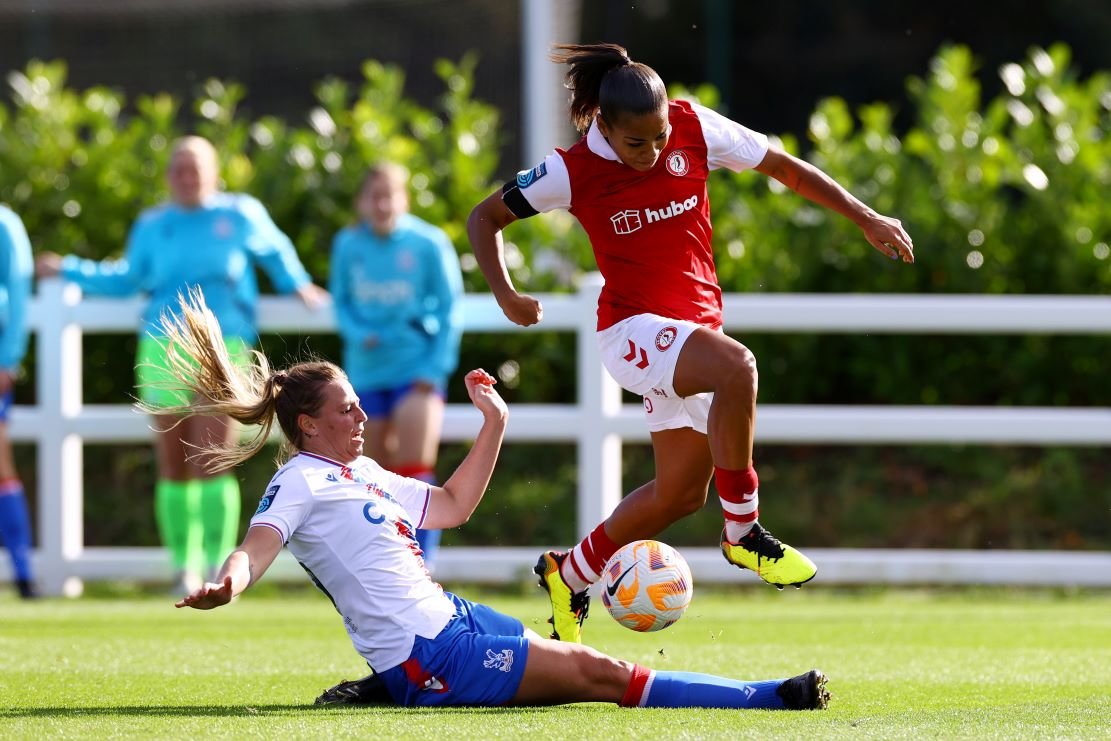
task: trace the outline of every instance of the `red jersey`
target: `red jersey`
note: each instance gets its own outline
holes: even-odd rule
[[[560,207],[568,209],[585,228],[605,283],[597,307],[599,331],[634,315],[649,313],[693,322],[715,329],[721,326],[721,299],[712,250],[712,230],[706,184],[710,170],[723,166],[738,170],[757,165],[767,151],[767,138],[706,109],[680,100],[668,104],[671,132],[666,147],[651,170],[643,173],[621,163],[595,126],[576,144],[566,151],[558,149],[534,169],[521,172],[502,194],[507,204],[519,217]]]

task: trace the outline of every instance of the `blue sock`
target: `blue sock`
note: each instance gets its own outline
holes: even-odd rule
[[[645,684],[644,697],[637,704],[643,707],[678,708],[690,707],[709,708],[780,709],[785,707],[776,690],[784,680],[741,681],[701,673],[653,671]]]
[[[22,485],[16,482],[0,484],[0,535],[10,554],[16,579],[20,581],[28,581],[32,580],[31,569],[31,527]]]

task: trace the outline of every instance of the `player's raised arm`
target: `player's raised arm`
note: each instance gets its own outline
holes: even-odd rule
[[[477,205],[470,213],[467,223],[468,236],[477,261],[497,301],[508,319],[521,326],[532,326],[542,319],[543,310],[540,301],[531,296],[518,293],[514,287],[505,263],[502,230],[518,218],[504,203],[500,192],[495,192]]]
[[[488,487],[501,447],[508,418],[507,405],[494,388],[496,379],[484,370],[477,369],[469,372],[465,378],[466,388],[474,406],[482,413],[484,421],[471,449],[463,461],[442,487],[433,487],[431,504],[424,526],[435,528],[454,527],[465,523],[474,511]]]
[[[910,237],[898,219],[877,213],[850,193],[822,170],[776,147],[770,147],[763,160],[754,169],[777,180],[809,200],[848,218],[860,227],[869,243],[878,251],[893,259],[901,259],[907,263],[914,263],[913,245]]]

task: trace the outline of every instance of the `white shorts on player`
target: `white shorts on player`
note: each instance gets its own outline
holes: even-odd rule
[[[651,432],[689,427],[706,434],[708,414],[713,397],[712,391],[679,398],[673,387],[674,372],[682,348],[688,338],[700,325],[693,322],[668,318],[652,314],[640,314],[621,321],[597,333],[602,361],[609,373],[623,388],[642,396],[648,428]]]

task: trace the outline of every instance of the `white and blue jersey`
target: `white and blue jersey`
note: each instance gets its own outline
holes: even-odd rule
[[[28,335],[26,324],[27,305],[30,297],[33,268],[32,251],[27,233],[21,219],[8,208],[0,205],[0,367],[14,374],[18,371],[27,349]]]
[[[198,208],[186,208],[169,202],[143,211],[132,228],[124,256],[118,260],[95,261],[68,256],[63,259],[61,275],[94,295],[127,296],[145,292],[151,298],[142,316],[141,336],[161,334],[160,321],[161,314],[176,315],[179,294],[192,287],[199,287],[226,337],[238,337],[252,344],[257,338],[255,314],[258,294],[255,266],[262,268],[278,291],[288,294],[311,281],[288,237],[276,226],[260,201],[246,194],[217,193]]]
[[[430,497],[429,484],[388,472],[371,459],[361,456],[348,466],[304,451],[285,464],[272,479],[250,525],[273,527],[319,588],[330,597],[341,616],[355,648],[376,671],[384,671],[409,659],[415,637],[436,637],[456,610],[439,585],[430,579],[415,538],[416,529],[422,525]]]
[[[462,324],[461,310],[462,278],[456,251],[442,230],[410,214],[402,214],[394,231],[383,238],[362,223],[344,229],[335,236],[332,250],[329,285],[335,307],[338,330],[343,342],[343,366],[356,392],[400,387],[421,380],[442,389],[457,365]]]
[[[249,526],[273,528],[316,585],[332,600],[357,651],[384,680],[393,699],[400,705],[501,705],[514,698],[527,662],[528,647],[521,621],[446,593],[429,577],[414,533],[422,525],[432,498],[429,484],[390,472],[363,455],[348,465],[303,451],[286,463],[273,477]]]

